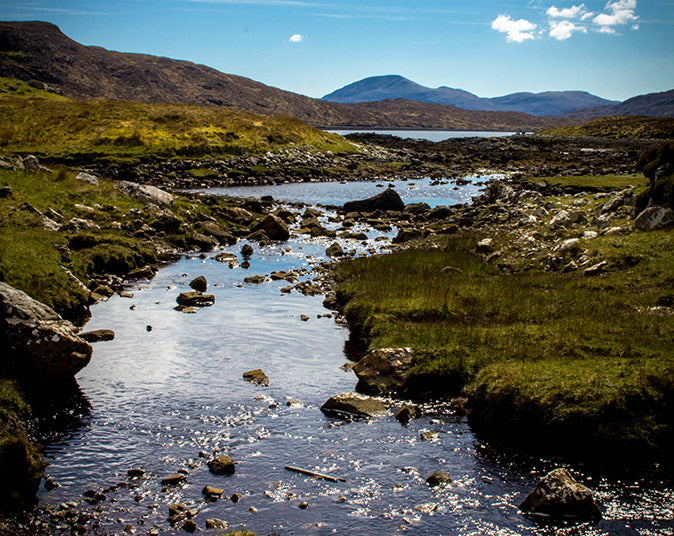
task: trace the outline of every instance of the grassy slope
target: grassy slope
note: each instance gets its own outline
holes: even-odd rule
[[[674,137],[674,118],[664,118],[637,116],[614,116],[612,117],[604,117],[590,120],[582,125],[557,127],[541,130],[538,134],[556,136],[588,136],[612,138],[670,139]]]
[[[371,347],[411,346],[421,351],[407,384],[411,393],[469,394],[474,406],[473,422],[479,429],[502,433],[512,441],[533,441],[570,452],[586,450],[585,455],[607,446],[638,450],[663,445],[671,437],[674,400],[674,361],[668,341],[674,340],[674,317],[661,314],[658,306],[671,300],[674,283],[674,232],[666,231],[600,237],[582,244],[592,258],[604,258],[612,268],[606,275],[590,279],[581,273],[547,272],[533,266],[537,259],[529,256],[500,259],[517,270],[509,276],[474,253],[475,242],[482,236],[468,231],[440,240],[441,250],[414,250],[342,263],[337,270],[341,300],[347,302],[345,313],[356,334],[364,337]],[[509,236],[494,236],[498,248],[507,247]]]
[[[0,88],[8,91],[0,94],[0,151],[6,154],[31,153],[40,157],[67,162],[84,162],[96,160],[113,162],[182,156],[195,157],[225,157],[246,152],[258,153],[275,150],[291,144],[308,147],[318,151],[353,152],[354,146],[340,137],[311,128],[292,118],[285,116],[270,118],[220,107],[195,106],[171,104],[147,104],[128,102],[72,101],[9,79],[0,79]],[[15,91],[6,90],[15,85]]]

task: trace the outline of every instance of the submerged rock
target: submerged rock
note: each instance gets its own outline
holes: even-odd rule
[[[386,407],[379,401],[373,398],[356,393],[349,392],[336,395],[327,400],[320,408],[323,413],[330,416],[348,419],[357,418],[369,418],[386,414]]]
[[[414,354],[414,350],[410,348],[385,348],[371,350],[355,365],[354,370],[359,380],[355,390],[363,393],[379,395],[396,393],[403,390],[407,373],[412,364]]]
[[[601,518],[601,514],[590,489],[576,481],[566,469],[560,468],[553,471],[546,475],[520,505],[520,510],[524,512],[544,514],[554,517]]]
[[[78,336],[76,327],[70,322],[64,319],[48,306],[32,298],[20,290],[0,282],[0,317],[3,368],[23,376],[26,381],[50,381],[70,379],[85,366],[89,363],[93,348],[82,338]]]

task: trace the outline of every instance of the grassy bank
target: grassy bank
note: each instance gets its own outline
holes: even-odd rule
[[[183,157],[196,158],[226,158],[246,152],[259,154],[291,145],[306,147],[316,151],[353,152],[354,146],[339,136],[323,132],[303,124],[294,118],[283,116],[270,118],[220,107],[167,104],[146,104],[130,102],[74,101],[32,88],[26,84],[0,78],[0,86],[18,86],[17,90],[0,94],[0,115],[4,118],[0,127],[0,151],[6,154],[31,153],[52,161],[83,163],[134,163],[150,159]]]
[[[593,119],[581,125],[556,127],[542,130],[538,134],[550,136],[584,136],[610,138],[659,139],[669,139],[674,138],[674,119],[668,118],[637,116],[614,116]]]
[[[588,457],[608,450],[607,456],[664,449],[674,430],[674,360],[669,343],[674,339],[674,319],[671,308],[674,273],[674,231],[612,234],[584,240],[580,244],[590,259],[603,259],[609,268],[600,277],[586,277],[582,271],[561,272],[544,268],[545,253],[522,252],[507,225],[487,229],[478,225],[448,237],[434,238],[435,249],[413,249],[388,255],[341,262],[337,269],[338,295],[353,333],[371,348],[411,346],[419,353],[406,381],[407,391],[412,396],[470,396],[472,422],[477,430],[514,443]],[[486,236],[494,237],[499,254],[496,260],[476,252],[476,243]],[[559,240],[579,234],[578,229],[553,232],[542,225],[535,231],[542,239],[557,234]]]

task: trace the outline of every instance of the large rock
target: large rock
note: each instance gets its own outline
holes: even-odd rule
[[[561,468],[552,471],[542,479],[536,487],[519,506],[520,510],[524,512],[544,514],[555,517],[600,518],[601,514],[590,489],[576,481],[566,469]]]
[[[353,369],[359,379],[356,390],[362,393],[378,395],[399,393],[403,389],[407,373],[413,363],[414,351],[410,348],[384,348],[371,350],[355,365]]]
[[[234,473],[236,468],[233,460],[230,456],[226,455],[222,455],[215,458],[207,463],[210,472],[217,475],[230,475]]]
[[[327,400],[321,407],[321,411],[327,415],[346,419],[361,418],[369,418],[386,414],[386,408],[381,402],[373,398],[356,393],[349,392],[336,395]]]
[[[393,188],[388,188],[381,193],[367,199],[348,202],[344,204],[343,209],[344,213],[353,212],[373,212],[377,210],[388,211],[388,210],[399,211],[403,211],[405,206],[398,193]]]
[[[213,305],[215,301],[215,297],[212,295],[203,293],[195,290],[195,291],[181,293],[176,299],[177,303],[181,306],[186,307],[204,307]]]
[[[168,207],[173,205],[174,201],[173,195],[165,191],[150,185],[143,185],[128,181],[121,181],[116,184],[117,188],[128,195],[148,204],[152,203],[161,206]]]
[[[253,228],[253,231],[263,230],[266,235],[272,240],[285,241],[289,239],[290,235],[287,225],[278,217],[272,214],[268,214],[262,221],[262,222]]]
[[[0,312],[2,316],[1,321],[0,340],[3,350],[0,356],[0,369],[23,376],[27,381],[62,380],[70,379],[90,362],[92,348],[87,342],[77,335],[77,329],[72,323],[64,319],[48,306],[35,300],[23,292],[4,283],[0,283]]]
[[[649,231],[667,228],[668,227],[674,226],[674,210],[665,207],[653,206],[645,209],[637,216],[634,222],[634,227],[639,230],[644,231]]]

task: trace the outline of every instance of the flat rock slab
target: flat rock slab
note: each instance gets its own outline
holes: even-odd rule
[[[577,482],[565,468],[554,470],[544,477],[534,489],[519,506],[520,510],[528,513],[543,514],[551,517],[564,518],[575,518],[592,519],[601,518],[601,514],[598,506],[594,500],[591,489]]]
[[[320,408],[323,413],[330,416],[347,419],[369,418],[386,414],[386,408],[379,400],[357,393],[350,392],[336,395],[327,400]]]
[[[160,482],[164,485],[177,485],[186,482],[187,476],[181,473],[177,473],[163,478]]]
[[[355,390],[362,393],[374,395],[394,394],[403,390],[407,374],[412,365],[414,350],[410,348],[383,348],[370,351],[357,363],[353,369],[359,380]]]
[[[177,298],[178,304],[184,307],[201,307],[214,305],[215,297],[209,294],[204,294],[200,291],[182,292]]]
[[[92,342],[109,341],[114,340],[115,334],[113,330],[105,329],[100,329],[87,332],[80,333],[79,337],[90,343]]]

